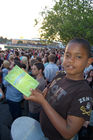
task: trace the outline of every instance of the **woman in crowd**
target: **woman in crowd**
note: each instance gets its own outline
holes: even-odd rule
[[[4,86],[6,87],[6,91],[5,95],[7,102],[9,106],[9,109],[13,119],[14,120],[22,115],[21,112],[21,102],[23,99],[23,94],[14,87],[4,79],[3,82]],[[17,61],[17,65],[21,67],[21,66],[20,62],[19,65]]]

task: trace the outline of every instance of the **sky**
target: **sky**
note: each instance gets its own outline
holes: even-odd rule
[[[22,38],[27,39],[38,38],[40,37],[39,34],[38,30],[40,26],[41,25],[35,26],[34,27],[35,21],[34,23],[34,19],[38,19],[40,17],[40,13],[45,7],[46,5],[49,9],[50,8],[53,6],[53,0],[0,0],[0,36],[7,37],[9,39],[18,39]]]

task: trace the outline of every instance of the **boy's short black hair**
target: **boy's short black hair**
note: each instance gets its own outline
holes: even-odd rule
[[[75,38],[75,39],[70,40],[68,44],[73,43],[78,43],[82,45],[82,47],[86,49],[87,53],[89,58],[92,57],[91,51],[91,47],[88,41],[84,39],[79,38]]]

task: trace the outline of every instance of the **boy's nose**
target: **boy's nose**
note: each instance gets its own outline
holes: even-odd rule
[[[74,62],[75,60],[74,56],[73,58],[72,56],[69,61]]]

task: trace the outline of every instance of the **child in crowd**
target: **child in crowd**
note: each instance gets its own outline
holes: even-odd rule
[[[73,39],[67,44],[64,55],[63,65],[66,72],[66,74],[59,73],[52,82],[51,84],[46,91],[46,96],[43,96],[42,93],[37,90],[31,90],[32,93],[30,97],[25,97],[26,100],[30,100],[39,104],[42,106],[42,110],[40,116],[40,124],[43,132],[45,136],[46,137],[50,140],[62,140],[71,139],[80,129],[83,125],[85,121],[89,121],[92,107],[92,97],[93,97],[91,89],[84,78],[83,74],[85,67],[86,67],[91,64],[91,59],[90,46],[88,42],[86,40],[82,39]],[[27,133],[28,135],[28,131],[27,129]],[[44,140],[44,136],[43,139]]]

